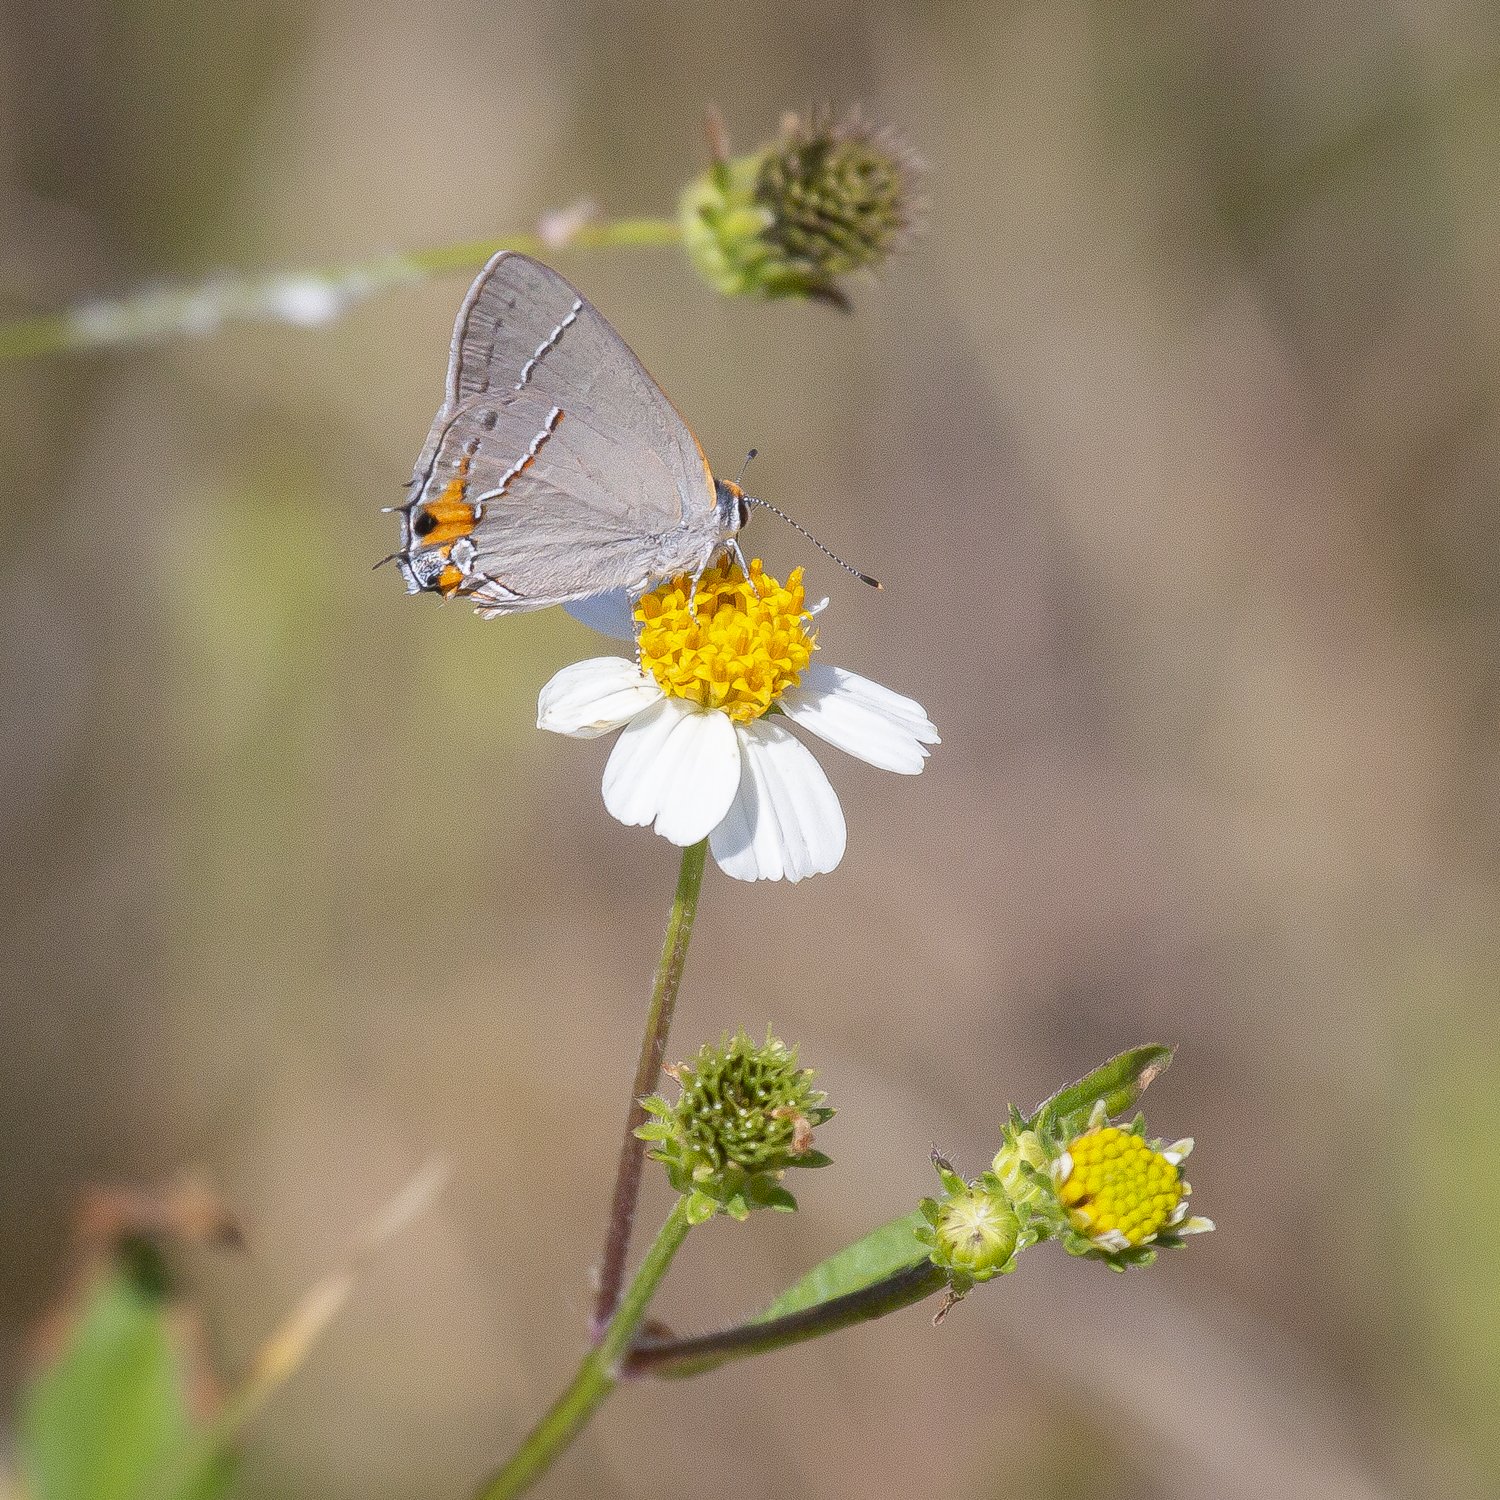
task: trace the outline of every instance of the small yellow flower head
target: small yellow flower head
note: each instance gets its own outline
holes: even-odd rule
[[[1185,1225],[1188,1187],[1179,1173],[1179,1165],[1192,1143],[1187,1140],[1165,1150],[1157,1149],[1139,1135],[1116,1126],[1097,1125],[1075,1138],[1053,1164],[1053,1176],[1057,1197],[1073,1230],[1106,1253],[1131,1251],[1154,1242],[1164,1231],[1194,1232]],[[1194,1227],[1213,1227],[1206,1221],[1194,1221]]]
[[[641,598],[635,609],[640,663],[669,697],[685,698],[703,707],[721,710],[740,723],[764,716],[784,692],[796,685],[816,646],[805,601],[801,567],[793,570],[784,586],[764,573],[759,559],[752,561],[748,578],[735,563],[726,558],[704,573],[695,590],[690,576],[673,578]]]
[[[837,121],[824,111],[804,120],[788,114],[778,140],[747,156],[729,159],[726,152],[684,194],[679,208],[685,243],[699,272],[724,294],[814,298],[847,305],[836,279],[855,271],[872,269],[910,242],[922,217],[917,194],[923,168],[894,132],[869,126],[856,113]]]

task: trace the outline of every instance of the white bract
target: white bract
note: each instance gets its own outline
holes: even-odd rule
[[[625,825],[648,826],[683,847],[707,837],[717,864],[734,879],[800,879],[835,868],[845,852],[846,827],[839,801],[819,764],[788,723],[879,768],[910,775],[920,772],[938,733],[919,704],[859,675],[812,660],[814,645],[798,569],[783,588],[754,562],[748,578],[728,562],[705,574],[694,592],[688,579],[676,579],[645,596],[636,607],[638,661],[608,656],[578,662],[555,674],[539,695],[538,727],[582,739],[623,730],[604,770],[603,795],[607,810]]]

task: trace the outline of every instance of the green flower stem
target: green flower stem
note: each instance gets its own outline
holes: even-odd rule
[[[571,231],[562,244],[550,246],[537,235],[529,234],[512,235],[498,240],[481,240],[413,252],[399,259],[417,276],[427,276],[455,270],[475,269],[500,249],[514,249],[530,254],[545,254],[552,250],[654,247],[679,243],[683,235],[676,219],[636,218],[581,225]]]
[[[678,1198],[630,1286],[624,1293],[602,1339],[582,1362],[572,1382],[533,1429],[509,1461],[477,1490],[475,1500],[506,1500],[527,1490],[568,1446],[619,1382],[622,1360],[661,1279],[691,1227],[683,1198]]]
[[[641,1340],[631,1347],[621,1372],[629,1377],[646,1375],[677,1378],[703,1373],[730,1361],[776,1350],[888,1314],[927,1298],[947,1285],[947,1276],[928,1261],[904,1269],[869,1286],[791,1314],[694,1337]]]
[[[316,326],[331,321],[353,305],[393,287],[417,283],[443,273],[462,270],[472,272],[502,247],[543,255],[552,250],[658,246],[680,243],[682,230],[674,219],[639,218],[578,225],[560,244],[548,245],[539,235],[522,233],[491,240],[471,241],[326,268],[246,278],[233,275],[217,277],[194,286],[154,289],[85,303],[63,312],[36,315],[0,325],[0,361],[146,342],[173,336],[214,333],[226,324],[239,322]]]
[[[598,1283],[593,1319],[596,1340],[611,1323],[620,1297],[647,1144],[634,1133],[647,1119],[641,1100],[652,1093],[658,1083],[668,1032],[685,964],[705,868],[707,841],[703,840],[682,850],[677,886],[658,965],[624,1131]]]

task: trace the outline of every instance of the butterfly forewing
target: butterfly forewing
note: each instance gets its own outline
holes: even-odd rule
[[[662,456],[685,502],[713,506],[713,481],[702,452],[680,415],[631,350],[598,310],[561,275],[524,255],[503,252],[493,258],[472,286],[457,319],[451,350],[447,389],[450,409],[478,394],[538,396],[565,409],[582,404],[601,429],[623,428]]]
[[[493,259],[472,286],[456,322],[445,399],[419,460],[403,532],[403,567],[409,586],[464,594],[496,613],[537,608],[705,564],[719,541],[714,482],[701,450],[673,406],[600,313],[560,275],[524,256],[504,252]]]

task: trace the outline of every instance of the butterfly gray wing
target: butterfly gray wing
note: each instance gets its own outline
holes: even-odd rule
[[[521,253],[502,251],[491,259],[471,286],[456,320],[450,356],[445,413],[452,413],[480,395],[502,400],[525,395],[560,407],[571,416],[584,415],[602,433],[632,437],[660,457],[672,478],[684,513],[714,509],[714,481],[704,454],[678,412],[628,346],[593,305],[559,273]]]
[[[402,540],[409,584],[470,598],[486,613],[508,613],[541,608],[682,571],[696,572],[708,561],[720,541],[715,511],[684,513],[675,480],[665,456],[627,427],[600,422],[592,411],[570,411],[525,392],[496,401],[494,391],[482,391],[462,401],[433,447],[431,465]]]

